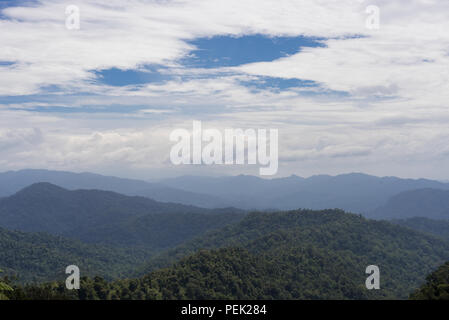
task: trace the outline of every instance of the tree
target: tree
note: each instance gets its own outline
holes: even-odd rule
[[[409,299],[418,300],[449,300],[449,263],[448,261],[436,270],[427,276],[425,284],[418,290],[411,295]]]
[[[0,280],[0,300],[8,300],[8,297],[3,293],[7,291],[12,291],[13,289],[6,283]],[[0,273],[3,272],[0,268]]]

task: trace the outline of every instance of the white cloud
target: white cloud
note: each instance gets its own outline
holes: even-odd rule
[[[358,6],[349,1],[342,3],[319,1],[310,2],[286,1],[215,1],[211,0],[191,1],[121,1],[91,0],[70,2],[80,7],[81,30],[66,30],[65,25],[65,7],[69,4],[61,1],[43,0],[38,5],[30,7],[15,7],[3,9],[3,14],[10,19],[1,21],[0,42],[2,46],[0,53],[0,61],[17,61],[17,64],[2,69],[1,94],[24,94],[37,92],[41,86],[53,84],[60,85],[75,85],[82,80],[89,80],[92,76],[88,71],[115,67],[125,69],[137,68],[145,64],[170,64],[187,54],[192,48],[183,40],[223,34],[234,35],[261,33],[268,35],[293,35],[336,36],[360,31],[363,17],[358,10]]]
[[[428,0],[364,1],[351,0],[279,1],[244,0],[146,1],[93,0],[64,2],[53,0],[43,0],[31,7],[6,8],[2,13],[9,19],[0,20],[0,61],[14,61],[12,65],[0,65],[0,96],[8,96],[46,93],[45,86],[60,85],[64,90],[44,101],[8,102],[0,106],[0,139],[2,166],[6,168],[37,167],[90,169],[103,167],[130,168],[162,168],[168,156],[168,131],[177,126],[188,126],[193,118],[202,119],[214,127],[281,127],[281,158],[288,160],[279,171],[285,174],[294,172],[306,175],[319,172],[364,171],[380,174],[427,175],[437,177],[448,165],[447,130],[449,87],[449,2]],[[326,38],[325,47],[305,48],[299,53],[270,62],[254,63],[238,67],[209,70],[184,68],[177,63],[193,49],[185,40],[218,35],[240,35],[258,33],[273,36],[310,36]],[[170,66],[169,73],[202,76],[188,80],[171,80],[162,84],[116,87],[94,84],[92,71],[111,68],[138,69],[147,64]],[[348,97],[298,94],[298,90],[252,90],[239,81],[268,76],[312,80],[321,85],[315,91],[332,90],[350,92]],[[142,110],[133,114],[40,114],[13,109],[60,106],[78,108],[114,104],[125,106],[141,105]],[[65,7],[69,4],[79,5],[81,12],[81,30],[65,29]],[[365,27],[365,7],[371,4],[379,5],[381,11],[380,30],[370,30]]]

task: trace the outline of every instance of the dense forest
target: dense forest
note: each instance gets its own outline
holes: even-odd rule
[[[190,257],[184,259],[171,268],[163,269],[151,273],[143,278],[111,282],[107,282],[98,277],[91,279],[83,278],[80,291],[67,291],[63,283],[51,283],[39,286],[16,287],[14,292],[9,293],[11,299],[170,299],[358,299],[368,299],[370,295],[363,285],[362,277],[354,277],[352,271],[337,256],[312,248],[305,248],[299,251],[295,250],[283,253],[283,258],[267,255],[258,256],[239,248],[228,248],[210,251],[201,251]]]
[[[364,275],[365,267],[371,264],[378,265],[382,271],[382,290],[376,293],[377,297],[389,297],[405,298],[424,281],[426,275],[449,258],[449,245],[446,241],[383,221],[374,221],[338,210],[326,210],[320,211],[298,210],[285,212],[267,213],[256,212],[250,214],[238,224],[231,225],[219,230],[210,232],[204,236],[155,256],[141,271],[142,275],[154,270],[171,265],[183,257],[188,256],[199,250],[229,247],[240,247],[258,255],[265,253],[274,256],[294,248],[303,248],[308,246],[326,251],[328,256],[335,255],[353,270],[352,277],[357,274],[360,283]]]
[[[9,299],[6,293],[8,293],[13,290],[8,284],[1,280],[0,281],[0,300],[5,300]],[[4,271],[0,270],[0,274]]]
[[[438,236],[444,239],[449,240],[449,220],[435,220],[423,217],[414,217],[414,218],[391,220],[390,222],[415,230],[426,233]]]
[[[66,266],[74,264],[80,267],[86,275],[101,275],[107,279],[122,277],[130,274],[136,266],[147,260],[151,255],[153,251],[140,248],[130,248],[124,249],[92,244],[86,244],[79,241],[64,238],[43,233],[27,233],[16,231],[11,231],[0,228],[0,266],[9,277],[15,277],[19,283],[64,279]]]
[[[91,190],[70,191],[48,183],[38,183],[0,200],[0,267],[4,272],[0,290],[2,298],[21,299],[297,299],[404,299],[424,284],[427,275],[449,259],[449,222],[423,218],[389,221],[368,220],[359,214],[348,213],[337,209],[316,211],[310,210],[247,212],[233,208],[207,209],[171,203],[163,203],[142,197],[131,197],[107,191]],[[76,265],[81,269],[82,285],[79,291],[64,290],[65,269],[68,265]],[[367,290],[365,286],[367,265],[379,266],[381,274],[381,290]]]
[[[37,285],[15,286],[15,290],[6,294],[12,299],[232,299],[405,299],[423,283],[427,274],[449,259],[449,242],[386,222],[367,220],[359,215],[349,214],[339,210],[312,211],[308,210],[268,213],[256,212],[247,215],[242,221],[208,233],[174,249],[158,255],[139,270],[142,275],[138,277],[112,281],[107,281],[101,277],[83,277],[80,290],[66,291],[63,282],[54,282]],[[381,290],[367,290],[365,286],[365,268],[370,264],[378,265],[381,271]]]
[[[416,300],[449,300],[449,262],[446,262],[435,271],[428,275],[426,279],[426,283],[418,290],[411,295],[410,298]]]

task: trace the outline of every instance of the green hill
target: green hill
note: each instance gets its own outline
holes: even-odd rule
[[[449,220],[435,220],[427,218],[421,217],[413,217],[415,218],[403,219],[391,220],[390,222],[418,231],[434,235],[440,237],[444,239],[449,240]]]
[[[283,263],[279,263],[280,256],[274,259],[268,255],[256,255],[239,248],[228,248],[210,251],[202,251],[182,260],[173,267],[156,271],[142,278],[107,282],[100,278],[82,280],[80,290],[70,292],[64,289],[64,283],[48,284],[37,286],[15,288],[15,299],[41,299],[47,297],[54,299],[159,299],[303,299],[368,299],[371,295],[364,287],[362,277],[354,275],[351,269],[340,257],[321,250],[310,248],[283,251]]]
[[[43,233],[25,233],[17,231],[10,231],[0,228],[0,268],[9,276],[17,275],[20,282],[34,282],[65,279],[65,268],[70,265],[77,265],[80,269],[82,275],[101,275],[106,278],[111,279],[129,275],[138,263],[143,263],[151,254],[148,250],[134,249],[119,249],[96,245],[85,244],[81,242]]]
[[[373,221],[338,210],[313,211],[299,210],[286,212],[266,213],[251,213],[238,223],[216,230],[158,256],[145,266],[145,275],[139,278],[106,282],[100,278],[84,279],[79,292],[65,292],[61,284],[49,284],[38,287],[16,289],[18,298],[37,297],[42,294],[53,296],[63,295],[68,298],[81,299],[284,299],[404,299],[423,283],[427,274],[449,258],[449,244],[443,240],[383,221]],[[381,290],[367,290],[365,286],[367,265],[376,265],[380,267]]]
[[[387,297],[404,298],[424,281],[426,274],[449,258],[449,243],[429,235],[424,234],[383,221],[368,220],[358,215],[349,214],[338,210],[330,210],[318,211],[301,210],[295,211],[272,213],[251,213],[238,224],[228,226],[220,230],[211,232],[204,236],[154,257],[142,270],[143,274],[171,265],[180,259],[203,249],[210,250],[218,248],[241,247],[256,255],[264,254],[281,265],[287,257],[284,253],[309,247],[324,252],[327,256],[341,259],[347,271],[341,273],[350,274],[351,279],[358,279],[357,283],[364,285],[365,269],[367,265],[378,265],[381,271],[382,289],[375,293],[377,298]],[[317,279],[309,278],[310,283],[313,287]],[[319,291],[322,286],[316,285]]]

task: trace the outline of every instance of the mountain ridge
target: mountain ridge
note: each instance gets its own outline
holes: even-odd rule
[[[376,217],[374,211],[383,206],[393,197],[403,192],[428,188],[442,190],[449,190],[449,184],[427,179],[403,179],[395,177],[378,177],[360,173],[348,173],[335,176],[327,175],[316,175],[308,178],[304,178],[293,175],[288,177],[269,179],[246,175],[217,177],[197,176],[184,176],[162,180],[156,183],[98,175],[90,173],[78,173],[38,170],[23,170],[15,172],[0,173],[0,196],[17,189],[19,185],[28,186],[30,181],[39,182],[49,182],[70,190],[85,189],[97,189],[116,192],[130,196],[141,196],[153,199],[160,202],[170,202],[207,208],[233,207],[248,210],[293,210],[299,208],[308,208],[316,210],[321,210],[329,208],[339,208],[347,211],[359,213],[374,218],[390,218],[381,214]]]
[[[385,204],[368,213],[369,218],[370,217],[393,219],[402,219],[420,217],[430,218],[436,220],[449,220],[449,190],[445,190],[430,188],[424,188],[422,189],[410,190],[399,193],[389,198]]]
[[[110,191],[96,190],[68,190],[49,183],[37,183],[23,189],[12,196],[0,199],[0,226],[12,230],[18,230],[26,232],[44,232],[76,239],[91,243],[104,243],[122,246],[132,246],[139,245],[159,250],[165,247],[169,247],[212,228],[218,227],[237,221],[243,217],[246,212],[233,208],[209,209],[174,203],[159,202],[145,197],[135,196],[127,196]]]
[[[32,184],[42,182],[46,182],[54,184],[70,190],[87,189],[95,189],[115,192],[131,196],[144,196],[162,202],[174,202],[208,208],[223,207],[229,206],[220,198],[205,194],[199,194],[165,186],[157,183],[152,183],[141,180],[113,177],[88,172],[78,173],[64,171],[60,171],[37,169],[23,169],[25,170],[11,171],[0,173],[0,198],[11,195]]]
[[[427,179],[403,179],[395,177],[379,177],[358,173],[350,173],[335,176],[325,175],[318,175],[307,178],[292,176],[286,178],[264,179],[252,176],[205,177],[191,176],[185,176],[158,181],[165,185],[195,192],[208,192],[214,196],[219,196],[230,202],[232,206],[241,208],[261,210],[269,208],[280,210],[290,210],[300,208],[308,208],[318,210],[330,208],[338,208],[349,211],[365,214],[383,205],[391,197],[401,192],[411,190],[430,187],[438,189],[449,189],[449,184]]]

